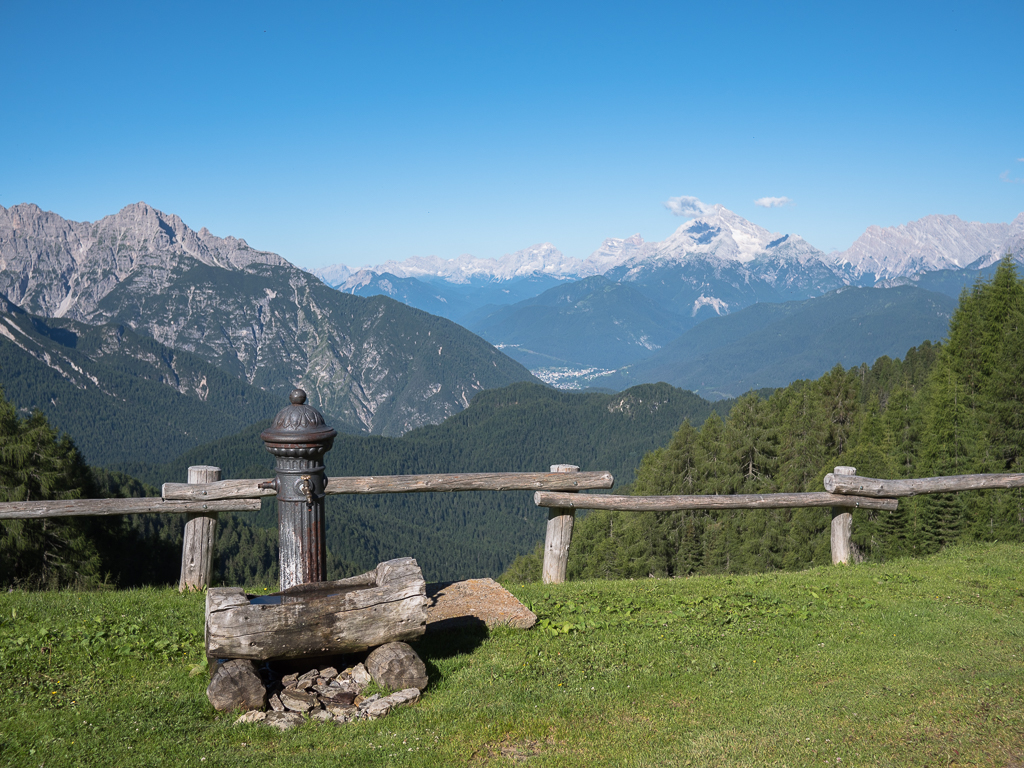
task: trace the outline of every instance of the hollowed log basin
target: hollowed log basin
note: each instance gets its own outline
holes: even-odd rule
[[[208,590],[206,604],[206,650],[208,658],[236,658],[258,660],[293,659],[363,651],[389,642],[415,639],[424,635],[427,613],[424,579],[415,558],[401,558],[381,563],[373,570],[361,575],[337,581],[299,585],[273,595],[246,595],[241,588],[215,588]]]

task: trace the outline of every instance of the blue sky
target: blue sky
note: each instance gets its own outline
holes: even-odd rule
[[[73,220],[96,220],[140,199],[220,236],[233,235],[309,268],[336,263],[358,266],[417,255],[497,257],[548,240],[568,255],[585,258],[607,237],[665,238],[682,222],[664,206],[671,197],[690,196],[720,204],[773,231],[798,233],[824,251],[847,248],[869,225],[892,226],[938,212],[978,221],[1009,221],[1024,210],[1024,3],[568,3],[546,2],[174,3],[22,3],[0,0],[4,31],[0,53],[0,206],[31,202]],[[755,205],[761,198],[787,198],[778,208]]]

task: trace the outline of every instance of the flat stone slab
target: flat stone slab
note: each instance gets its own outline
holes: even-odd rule
[[[509,592],[491,578],[430,584],[426,585],[427,607],[426,632],[430,633],[465,627],[485,625],[489,628],[503,625],[521,629],[529,629],[536,623],[537,617]]]

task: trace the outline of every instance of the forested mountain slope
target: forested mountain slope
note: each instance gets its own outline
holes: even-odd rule
[[[681,421],[703,422],[715,407],[726,409],[729,403],[710,404],[697,396],[665,385],[643,385],[615,395],[560,392],[540,385],[522,383],[478,394],[469,408],[438,425],[421,428],[399,438],[339,435],[326,457],[327,475],[372,475],[496,471],[547,471],[551,464],[573,463],[585,470],[611,470],[620,485],[628,482],[643,455],[669,439]],[[530,491],[493,493],[433,493],[327,497],[327,541],[332,557],[366,566],[397,556],[416,556],[429,580],[495,576],[543,537],[546,512],[534,506]],[[183,480],[190,464],[211,464],[223,467],[225,478],[271,478],[274,463],[258,437],[266,422],[238,434],[189,452],[175,462],[158,467],[127,464],[122,468],[152,484]],[[272,499],[253,520],[259,526],[276,529],[277,524]]]
[[[948,342],[937,348],[927,345],[909,352],[904,362],[883,357],[872,366],[844,370],[839,366],[815,381],[799,381],[763,400],[748,395],[738,400],[724,421],[715,413],[699,428],[684,423],[666,446],[645,456],[632,491],[639,495],[821,491],[823,476],[837,465],[853,466],[863,476],[902,478],[1024,470],[1024,286],[1009,256],[1002,261],[992,280],[963,293],[949,327]],[[649,513],[594,512],[577,525],[569,562],[570,576],[577,578],[720,573],[802,568],[829,561],[829,511],[799,508],[795,510],[738,510]],[[957,541],[1021,539],[1024,535],[1024,490],[931,495],[900,500],[896,513],[854,510],[853,541],[864,557],[879,560],[936,551]]]
[[[785,386],[796,380],[818,377],[838,363],[847,368],[885,356],[896,357],[925,340],[937,341],[945,336],[956,302],[953,298],[911,286],[889,288],[847,288],[813,299],[780,303],[757,303],[726,316],[711,318],[673,340],[643,360],[602,378],[603,385],[616,388],[651,380],[663,381],[709,398],[736,397],[753,388]]]
[[[235,432],[274,413],[281,398],[226,373],[198,355],[169,348],[118,323],[91,325],[67,319],[47,319],[30,315],[0,296],[0,386],[25,414],[39,409],[51,423],[72,436],[87,463],[100,466],[142,461],[158,463],[171,460],[191,448]]]

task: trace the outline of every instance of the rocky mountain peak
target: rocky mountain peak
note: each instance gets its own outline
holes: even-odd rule
[[[875,280],[908,277],[933,270],[965,268],[970,265],[985,266],[1005,254],[1004,246],[1011,236],[1011,225],[1003,223],[966,222],[954,215],[930,215],[906,224],[893,227],[871,226],[845,251],[829,255],[836,264],[849,265],[856,275],[873,275]]]
[[[33,204],[24,204],[0,210],[0,291],[17,304],[44,316],[85,319],[111,290],[133,274],[144,274],[146,280],[164,281],[185,258],[230,270],[243,270],[254,264],[287,265],[286,261],[277,254],[252,249],[244,240],[231,237],[220,238],[203,229],[198,233],[189,228],[177,215],[163,213],[144,202],[137,202],[95,222],[77,222],[64,219]]]

